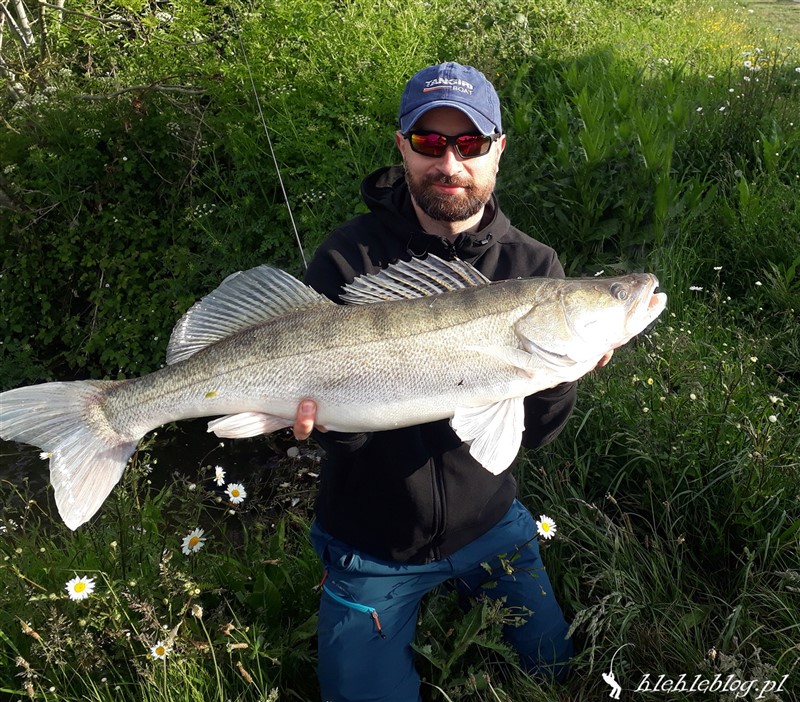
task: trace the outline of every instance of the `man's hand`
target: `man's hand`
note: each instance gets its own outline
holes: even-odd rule
[[[293,430],[296,439],[301,440],[307,439],[315,427],[317,409],[316,403],[312,400],[304,400],[299,403]],[[319,431],[326,431],[325,427],[316,426]]]
[[[602,357],[595,368],[596,369],[602,368],[608,364],[613,356],[614,350],[610,350]]]

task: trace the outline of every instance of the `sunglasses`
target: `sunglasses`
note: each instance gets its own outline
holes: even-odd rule
[[[448,146],[452,145],[462,159],[470,159],[482,156],[488,153],[493,142],[501,136],[496,133],[490,135],[474,134],[465,134],[456,136],[443,135],[435,132],[419,131],[410,131],[402,136],[410,142],[412,151],[426,156],[438,158],[444,155]]]

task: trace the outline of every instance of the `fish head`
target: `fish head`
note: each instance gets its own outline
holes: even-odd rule
[[[581,364],[600,359],[604,354],[625,344],[651,324],[665,310],[667,294],[655,292],[659,282],[653,274],[640,273],[610,278],[577,278],[554,281],[554,285],[542,289],[530,311],[516,323],[515,328],[525,350],[540,357],[551,365]]]

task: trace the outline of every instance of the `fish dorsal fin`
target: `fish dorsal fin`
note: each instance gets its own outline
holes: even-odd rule
[[[446,261],[430,254],[425,260],[413,259],[408,262],[400,262],[392,265],[376,274],[364,275],[357,278],[351,283],[344,286],[345,292],[341,297],[344,301],[355,304],[361,304],[418,298],[485,284],[491,282],[488,278],[468,263],[460,260]]]
[[[186,359],[206,347],[238,332],[303,308],[334,303],[282,270],[263,265],[249,270],[232,274],[223,281],[218,288],[193,305],[178,322],[173,330],[167,350],[167,363],[172,364]]]

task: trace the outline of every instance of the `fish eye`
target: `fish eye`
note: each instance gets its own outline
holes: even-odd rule
[[[628,291],[621,283],[615,283],[611,286],[610,291],[611,295],[617,299],[623,301],[627,299],[629,295]]]

